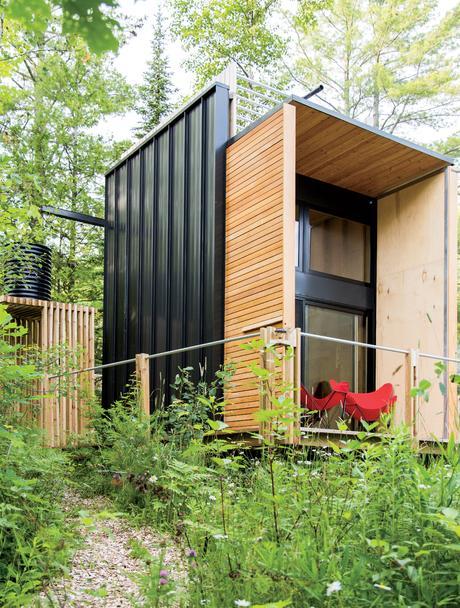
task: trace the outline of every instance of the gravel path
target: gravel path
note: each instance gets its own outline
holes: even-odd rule
[[[39,607],[74,607],[127,608],[144,605],[134,575],[147,571],[145,562],[132,556],[132,540],[139,541],[154,557],[158,557],[163,553],[164,565],[170,572],[172,578],[180,582],[185,576],[180,551],[167,537],[157,534],[146,528],[133,528],[126,519],[120,517],[108,518],[96,514],[106,511],[113,512],[113,508],[103,498],[86,499],[69,492],[65,502],[69,517],[75,517],[75,513],[82,510],[88,512],[94,521],[90,526],[81,526],[82,545],[74,554],[67,578],[55,581],[40,595]]]

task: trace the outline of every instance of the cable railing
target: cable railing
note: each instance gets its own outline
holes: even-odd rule
[[[264,359],[268,347],[289,344],[288,336],[297,333],[298,339],[293,343],[295,356],[299,362],[302,350],[302,338],[316,340],[354,347],[403,355],[405,359],[406,372],[405,377],[404,403],[402,410],[404,420],[413,430],[414,438],[417,434],[416,425],[420,417],[418,407],[420,396],[412,393],[412,389],[417,387],[420,379],[420,358],[440,361],[451,364],[460,365],[460,359],[443,355],[422,352],[416,349],[408,349],[341,338],[308,332],[304,332],[298,329],[292,330],[274,327],[270,328],[264,327],[258,331],[149,354],[145,353],[140,353],[131,358],[74,370],[68,370],[47,377],[48,381],[57,380],[66,377],[108,369],[123,365],[135,364],[135,375],[139,392],[139,405],[146,414],[150,415],[150,361],[161,358],[197,350],[202,350],[229,343],[249,341],[258,337],[261,341],[261,347],[257,346],[255,350],[260,350],[262,361],[268,361],[270,357]],[[297,391],[301,385],[301,373],[291,377],[292,390]],[[444,419],[442,425],[444,437],[448,436],[449,425],[447,417],[447,404],[444,408]],[[319,429],[314,428],[307,429],[321,433],[328,432],[337,432],[333,428]],[[255,395],[255,400],[259,399],[259,407],[263,409],[271,405],[263,406],[264,398],[261,392],[258,399]],[[447,368],[442,372],[447,380]]]
[[[204,349],[212,347],[255,337],[259,337],[260,333],[252,333],[218,340],[179,348],[152,354],[144,354],[145,358],[149,360],[156,359],[161,357],[173,355],[191,351]],[[65,372],[61,374],[56,374],[48,377],[49,380],[55,379],[61,377],[105,369],[127,364],[132,364],[136,362],[136,357],[131,358],[85,368],[78,370],[73,370]]]
[[[289,93],[266,84],[259,82],[244,75],[240,69],[236,69],[236,90],[234,96],[234,102],[236,106],[236,132],[243,130],[256,120],[260,118],[287,98]]]
[[[279,105],[290,96],[290,92],[257,80],[244,73],[242,69],[233,62],[217,77],[217,80],[229,86],[231,102],[230,109],[230,135],[233,136],[239,133]],[[302,96],[307,99],[317,94],[323,90],[323,85],[319,86]]]
[[[353,346],[368,348],[368,349],[385,351],[409,355],[412,352],[416,352],[418,356],[444,362],[460,364],[460,359],[445,356],[422,352],[417,349],[405,349],[381,345],[362,342],[351,340],[332,337],[319,334],[315,334],[306,332],[301,332],[301,336],[326,341]]]

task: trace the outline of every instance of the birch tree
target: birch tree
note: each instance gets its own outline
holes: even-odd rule
[[[334,0],[330,7],[317,12],[315,23],[305,22],[300,10],[292,21],[296,36],[295,47],[300,55],[292,65],[286,64],[293,78],[308,89],[319,82],[326,86],[320,101],[336,110],[391,132],[423,125],[438,127],[452,123],[459,111],[458,95],[460,91],[459,76],[459,41],[460,5],[440,17],[439,3],[434,0]]]

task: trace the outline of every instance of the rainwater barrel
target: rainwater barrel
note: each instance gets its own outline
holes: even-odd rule
[[[15,247],[15,252],[5,264],[5,285],[8,295],[45,300],[51,300],[51,251],[49,247],[41,244],[22,244]]]

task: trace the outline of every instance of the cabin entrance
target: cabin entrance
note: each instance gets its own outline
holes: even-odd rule
[[[360,342],[373,342],[375,335],[375,263],[376,205],[373,199],[299,176],[297,182],[296,227],[296,325],[309,333]],[[302,347],[302,384],[316,396],[329,392],[328,380],[332,378],[341,381],[348,381],[352,390],[362,392],[373,389],[375,381],[375,368],[374,353],[357,346],[316,340],[304,337]]]

